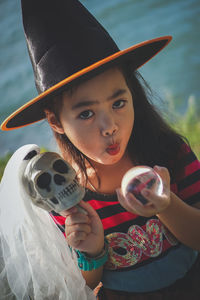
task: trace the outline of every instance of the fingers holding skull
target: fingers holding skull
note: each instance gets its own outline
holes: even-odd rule
[[[68,244],[72,247],[82,251],[86,252],[90,255],[95,255],[101,252],[103,248],[104,244],[104,233],[102,224],[100,219],[98,215],[92,207],[87,203],[81,201],[80,206],[87,211],[87,215],[79,212],[79,210],[75,207],[69,210],[64,213],[66,217],[65,225],[65,229],[66,237]]]
[[[90,222],[91,224],[90,218],[86,215],[82,213],[77,212],[77,213],[68,214],[68,215],[65,222],[65,228],[66,238],[69,245],[73,247],[77,247],[79,245],[80,241],[84,241],[87,237],[88,234],[91,233],[91,229]]]

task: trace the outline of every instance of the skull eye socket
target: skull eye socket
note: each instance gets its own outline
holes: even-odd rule
[[[57,185],[61,185],[66,182],[65,178],[61,175],[57,174],[55,175],[54,176],[54,180]]]
[[[58,172],[62,174],[68,173],[69,169],[67,165],[63,160],[59,159],[60,160],[56,160],[53,165],[53,169]]]
[[[44,173],[40,175],[37,179],[37,184],[39,188],[43,189],[47,189],[49,192],[49,187],[51,180],[51,175],[49,173],[45,172]]]

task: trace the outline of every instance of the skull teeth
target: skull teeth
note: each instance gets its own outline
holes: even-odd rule
[[[75,180],[73,180],[73,182],[62,190],[62,191],[58,193],[57,197],[61,202],[62,200],[62,199],[72,195],[77,189],[78,185],[77,181]]]

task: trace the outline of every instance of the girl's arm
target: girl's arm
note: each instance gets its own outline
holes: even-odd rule
[[[177,196],[171,192],[170,195],[170,203],[166,209],[159,213],[157,215],[162,222],[176,237],[179,241],[188,246],[196,250],[200,251],[200,209],[190,206],[184,202]]]
[[[141,192],[145,198],[150,201],[145,205],[144,205],[133,196],[133,194],[128,194],[126,198],[123,197],[120,190],[117,191],[119,200],[122,206],[127,210],[133,213],[146,217],[150,217],[156,215],[162,222],[174,235],[179,241],[188,246],[199,251],[200,251],[200,209],[193,206],[188,205],[172,192],[170,190],[170,178],[168,170],[164,167],[153,167],[163,180],[164,188],[162,196],[156,196],[152,190],[142,190]]]
[[[66,217],[65,226],[66,239],[69,245],[73,248],[87,254],[87,256],[95,258],[99,256],[102,251],[104,247],[104,232],[101,220],[95,210],[87,203],[81,201],[81,206],[87,211],[87,215],[78,211],[76,207],[74,207],[68,211],[62,212],[62,215]],[[96,287],[100,281],[102,276],[103,266],[98,268],[90,271],[82,271],[82,274],[85,280],[87,285],[92,289]]]
[[[103,271],[103,266],[101,266],[101,267],[95,270],[89,271],[81,271],[83,276],[86,281],[86,283],[91,289],[95,289],[95,288],[99,283],[101,280],[102,275]]]

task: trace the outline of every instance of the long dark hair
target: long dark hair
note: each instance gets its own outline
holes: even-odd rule
[[[180,154],[184,138],[173,130],[163,118],[158,111],[152,101],[153,94],[150,88],[138,71],[131,70],[131,64],[127,63],[122,65],[117,66],[121,71],[132,94],[135,116],[134,126],[127,148],[129,154],[135,164],[140,165],[147,165],[152,167],[155,165],[165,166],[170,172],[172,182],[175,179],[180,167],[177,163],[177,158]],[[54,132],[54,136],[61,151],[63,158],[69,161],[74,161],[78,166],[87,183],[88,177],[86,164],[92,165],[91,164],[87,157],[74,146],[66,135]],[[58,122],[59,120],[59,114],[62,107],[62,96],[57,96],[46,104],[44,108],[54,112]],[[73,90],[76,89],[76,85],[69,88],[68,92],[73,94]]]

